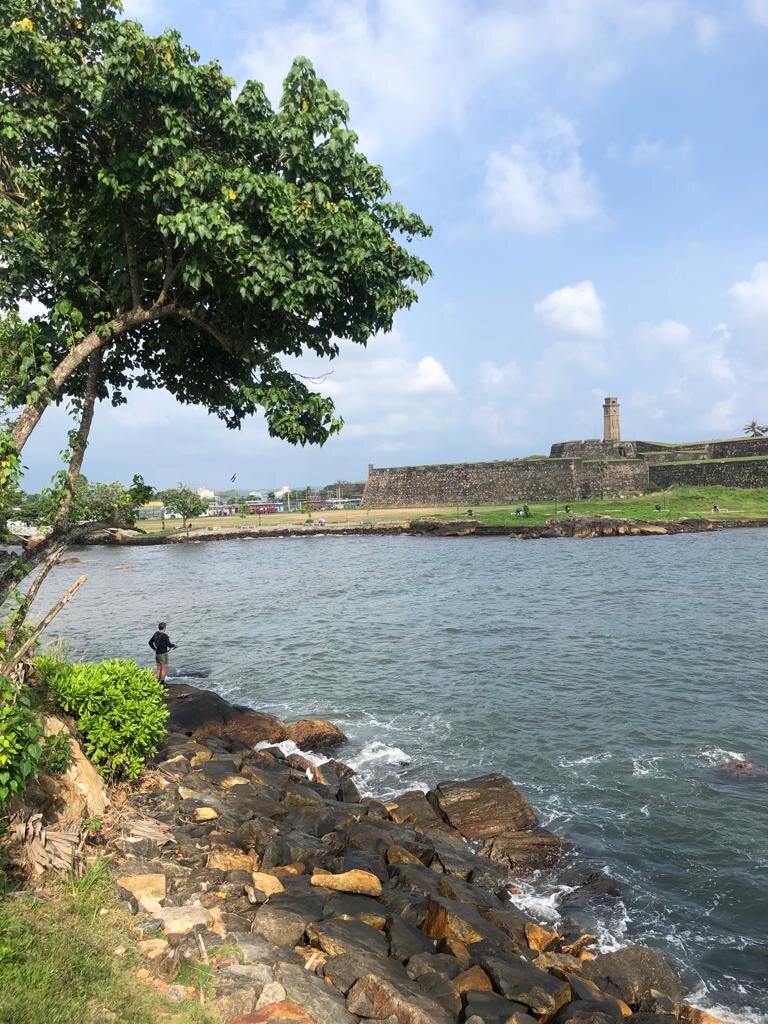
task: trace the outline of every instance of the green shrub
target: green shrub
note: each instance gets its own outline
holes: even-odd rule
[[[37,715],[32,706],[30,692],[25,686],[18,690],[9,679],[0,676],[0,807],[5,806],[12,796],[20,794],[38,775],[43,751],[39,741],[43,731]]]
[[[72,763],[73,758],[69,731],[64,730],[46,737],[42,741],[42,756],[39,770],[49,775],[60,775],[65,773]]]
[[[165,723],[169,713],[163,699],[164,689],[150,670],[141,668],[132,660],[111,659],[97,664],[66,663],[49,656],[41,656],[35,662],[39,677],[50,689],[60,707],[74,717],[87,755],[103,775],[136,778],[141,772],[147,759],[155,753],[165,733]]]

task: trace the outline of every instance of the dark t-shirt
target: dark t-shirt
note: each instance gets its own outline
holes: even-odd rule
[[[149,646],[159,654],[164,654],[175,647],[171,642],[168,636],[165,632],[157,630],[153,635],[149,641]]]

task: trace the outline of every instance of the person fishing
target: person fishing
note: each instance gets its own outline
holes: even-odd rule
[[[168,664],[168,652],[172,649],[176,649],[177,645],[171,642],[166,630],[167,624],[164,622],[160,622],[157,630],[152,636],[148,642],[150,647],[155,651],[156,673],[158,680],[162,682],[165,680]]]

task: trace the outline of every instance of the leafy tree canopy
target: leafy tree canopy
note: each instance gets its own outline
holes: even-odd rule
[[[120,482],[104,483],[88,481],[85,476],[80,476],[75,484],[73,500],[69,515],[73,523],[94,522],[116,526],[132,526],[136,520],[139,508],[152,498],[154,491],[152,487],[144,483],[143,478],[138,474],[133,477],[132,486],[126,487]],[[42,493],[39,503],[40,511],[39,521],[43,526],[54,520],[59,508],[59,494],[54,487]]]
[[[192,518],[198,516],[208,508],[208,502],[203,499],[191,488],[179,483],[178,487],[165,490],[160,493],[160,497],[169,511],[180,514],[185,525]]]
[[[347,124],[348,107],[302,57],[293,61],[278,108],[273,110],[260,83],[247,81],[238,93],[217,62],[203,64],[174,30],[152,37],[137,22],[120,20],[117,0],[4,0],[0,36],[0,307],[0,350],[8,354],[10,371],[0,373],[4,404],[22,409],[9,437],[20,451],[49,402],[83,395],[88,357],[101,350],[99,397],[122,403],[130,387],[166,387],[181,402],[201,404],[231,427],[262,408],[271,434],[296,443],[321,443],[341,426],[329,399],[312,392],[303,379],[283,367],[281,360],[308,350],[331,360],[338,354],[337,338],[364,344],[376,332],[390,330],[395,312],[416,300],[415,285],[429,277],[429,266],[402,243],[431,232],[422,219],[390,200],[382,169],[366,160]],[[40,300],[47,311],[29,328],[11,314],[20,300]]]

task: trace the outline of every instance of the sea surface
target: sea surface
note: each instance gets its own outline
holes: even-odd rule
[[[534,881],[516,899],[544,921],[557,921],[559,900],[588,871],[605,870],[623,894],[596,911],[601,944],[607,949],[638,940],[672,954],[692,988],[693,1000],[735,1020],[768,1021],[768,776],[735,777],[723,767],[737,757],[768,767],[768,529],[668,537],[523,541],[504,538],[310,537],[246,540],[137,549],[74,548],[82,564],[59,566],[50,576],[38,605],[49,603],[82,571],[89,582],[58,618],[51,634],[68,638],[71,657],[92,660],[117,656],[153,663],[147,641],[162,618],[179,649],[171,654],[173,671],[210,671],[199,684],[287,718],[315,714],[335,720],[351,738],[341,757],[355,767],[366,791],[382,796],[448,779],[501,771],[519,783],[547,826],[573,841],[576,851],[556,880]]]

